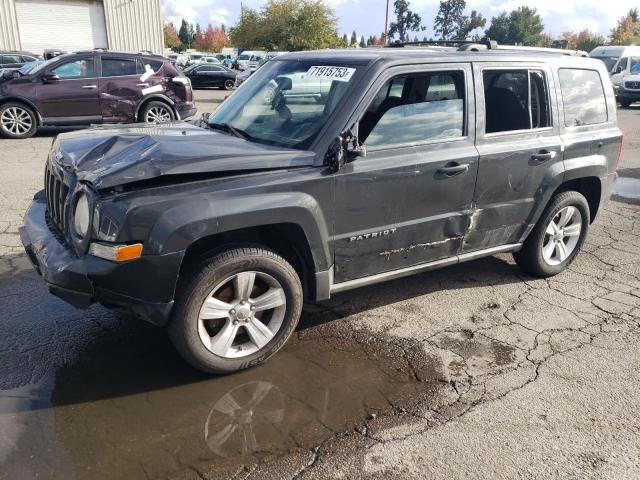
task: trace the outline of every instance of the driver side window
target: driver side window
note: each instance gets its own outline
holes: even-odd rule
[[[370,147],[404,144],[417,144],[437,140],[447,140],[464,136],[465,126],[465,110],[464,106],[465,92],[464,73],[460,71],[445,71],[441,72],[418,73],[396,77],[386,82],[372,101],[360,121],[358,133],[359,139],[365,146]]]
[[[91,58],[84,58],[64,63],[51,70],[54,75],[58,75],[61,79],[86,78],[95,77],[94,60]]]

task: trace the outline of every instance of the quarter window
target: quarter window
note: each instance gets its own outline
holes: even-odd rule
[[[102,77],[111,77],[135,75],[137,74],[136,61],[133,59],[102,58]]]
[[[53,69],[52,73],[57,75],[61,78],[67,79],[95,77],[95,67],[93,58],[85,58],[65,63]]]
[[[537,70],[490,70],[483,73],[485,104],[486,133],[492,133],[544,128],[551,126],[551,120],[547,84],[544,72]]]
[[[2,55],[2,60],[0,63],[9,64],[18,64],[22,63],[22,60],[20,56],[16,55],[4,55],[3,57]]]
[[[566,127],[589,125],[604,123],[608,120],[607,107],[602,82],[599,74],[596,70],[574,69],[559,69],[559,76],[563,102],[565,123]]]
[[[421,73],[396,77],[388,81],[376,95],[361,119],[358,132],[360,141],[370,147],[401,144],[420,143],[436,140],[458,138],[464,136],[464,73],[459,71],[447,72]]]

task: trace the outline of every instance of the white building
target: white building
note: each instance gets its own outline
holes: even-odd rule
[[[103,48],[127,51],[138,51],[147,50],[161,55],[164,51],[163,30],[160,0],[0,0],[0,50],[22,50],[41,55],[45,49],[58,49],[70,52],[84,49]]]

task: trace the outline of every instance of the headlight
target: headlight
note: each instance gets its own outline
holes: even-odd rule
[[[89,233],[90,211],[88,198],[85,193],[81,193],[76,201],[74,213],[74,226],[76,234],[83,238]]]

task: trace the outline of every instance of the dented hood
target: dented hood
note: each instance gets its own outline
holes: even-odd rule
[[[169,175],[204,174],[279,169],[313,165],[314,153],[270,146],[248,141],[220,132],[203,129],[185,122],[177,122],[163,125],[149,125],[139,124],[112,126],[98,126],[76,132],[64,133],[58,136],[52,150],[52,157],[67,170],[74,172],[79,180],[91,182],[97,190]]]

